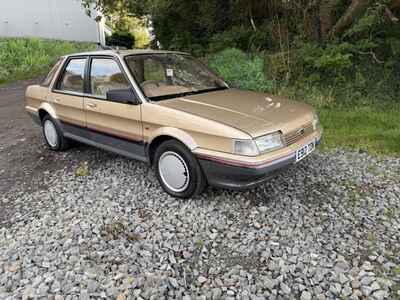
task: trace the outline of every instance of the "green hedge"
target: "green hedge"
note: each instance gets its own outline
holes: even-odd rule
[[[9,39],[0,39],[0,84],[20,80],[28,79],[43,75],[47,73],[58,57],[67,54],[95,49],[96,45],[92,43],[86,43],[70,42],[54,40],[47,40],[32,38],[11,38]]]
[[[228,82],[234,87],[245,89],[253,90],[270,91],[272,88],[272,83],[266,80],[264,73],[264,62],[262,57],[255,55],[254,56],[246,54],[240,50],[236,49],[227,49],[213,56],[209,60],[210,67],[216,71]]]

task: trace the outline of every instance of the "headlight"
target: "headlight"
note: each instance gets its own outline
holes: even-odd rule
[[[320,120],[319,122],[319,118],[316,112],[314,112],[313,115],[313,129],[314,131],[318,129],[317,128],[319,124]]]
[[[253,140],[234,140],[233,143],[234,153],[239,155],[250,156],[255,156],[259,155],[259,152],[255,143]]]
[[[255,140],[258,149],[261,153],[278,149],[283,147],[283,143],[281,138],[281,134],[280,132],[277,132],[263,136],[260,137]]]

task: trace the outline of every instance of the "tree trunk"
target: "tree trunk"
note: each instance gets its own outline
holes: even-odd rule
[[[308,5],[306,6],[302,12],[303,14],[303,22],[305,34],[309,40],[314,41],[320,41],[320,34],[319,13],[319,2],[318,0],[316,1],[309,1]]]
[[[330,36],[333,37],[337,36],[341,34],[354,23],[355,20],[364,13],[369,6],[372,1],[370,0],[352,0],[351,4],[340,19],[338,21],[335,25],[330,33]]]
[[[400,8],[400,0],[394,0],[390,3],[389,7],[390,9],[395,10]]]
[[[319,12],[320,32],[322,40],[326,40],[328,37],[333,25],[333,13],[339,1],[337,0],[322,0],[320,4]]]
[[[229,27],[231,18],[231,5],[230,1],[218,1],[216,4],[216,12],[215,17],[216,15],[215,25],[215,29],[217,32],[221,32],[225,30]]]

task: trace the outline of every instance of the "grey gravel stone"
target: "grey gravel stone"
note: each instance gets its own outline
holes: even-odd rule
[[[205,283],[208,279],[207,278],[203,276],[199,276],[198,279],[199,283],[201,284]]]
[[[373,289],[371,287],[367,286],[362,286],[361,289],[362,293],[365,297],[369,297],[373,291]]]
[[[281,282],[280,286],[283,293],[286,294],[290,294],[291,292],[291,288],[287,285],[285,283]]]
[[[311,300],[312,298],[312,297],[311,293],[307,291],[303,291],[301,294],[301,300]]]
[[[90,298],[87,290],[82,290],[80,294],[80,300],[90,300]]]
[[[352,293],[353,291],[351,287],[347,285],[347,286],[344,287],[341,292],[344,297],[349,297]]]
[[[42,297],[46,296],[48,292],[49,288],[46,283],[45,284],[44,282],[40,284],[37,290],[37,294]]]
[[[270,290],[272,291],[276,285],[276,280],[268,278],[265,278],[263,281],[264,286]]]
[[[331,283],[329,290],[333,295],[339,296],[341,292],[342,287],[341,286],[340,284],[336,283],[332,284]]]
[[[362,278],[361,281],[361,285],[367,286],[371,284],[371,283],[375,281],[375,278],[374,277],[366,276]]]
[[[387,298],[387,292],[382,290],[378,290],[378,291],[373,292],[372,297],[373,299],[377,300],[381,300]]]
[[[351,281],[351,285],[353,289],[357,289],[361,287],[361,284],[359,280],[355,279]]]
[[[381,289],[381,287],[378,282],[374,281],[376,282],[373,282],[370,286],[373,291]]]
[[[29,192],[22,187],[0,197],[0,207],[5,203],[15,205],[15,214],[6,226],[0,225],[0,299],[41,298],[52,294],[56,300],[101,299],[215,299],[313,299],[352,298],[396,299],[393,287],[399,283],[392,271],[398,264],[395,253],[390,253],[386,245],[396,245],[400,239],[400,217],[390,212],[400,211],[399,158],[385,158],[340,150],[324,153],[319,152],[257,188],[242,193],[209,188],[202,196],[185,201],[174,199],[161,190],[152,171],[144,164],[85,147],[71,150],[74,155],[87,150],[91,155],[89,176],[76,177],[74,171],[80,161],[71,160],[71,168],[44,174],[41,184],[44,188]],[[383,271],[385,278],[380,278]]]
[[[221,298],[222,294],[222,292],[220,288],[214,288],[212,291],[212,298],[213,300],[217,300]]]
[[[342,273],[340,273],[339,276],[339,281],[342,285],[346,283],[349,279]]]

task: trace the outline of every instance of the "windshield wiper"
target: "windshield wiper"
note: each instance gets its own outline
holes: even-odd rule
[[[195,91],[191,91],[174,94],[158,96],[152,97],[150,97],[148,98],[154,101],[157,101],[170,99],[182,97],[199,94],[210,92],[224,90],[229,88],[225,87],[215,87],[217,88],[213,88]]]

